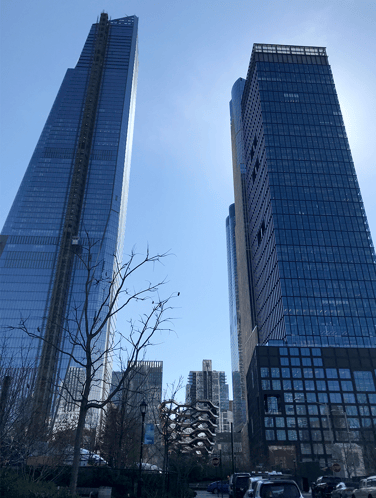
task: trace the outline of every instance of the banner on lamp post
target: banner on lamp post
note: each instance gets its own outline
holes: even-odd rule
[[[145,433],[144,440],[144,444],[154,444],[154,424],[146,424],[145,427]]]

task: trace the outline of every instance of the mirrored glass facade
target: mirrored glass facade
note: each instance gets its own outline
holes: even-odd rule
[[[292,454],[296,461],[319,461],[322,468],[338,461],[347,475],[361,475],[369,472],[373,465],[376,425],[376,348],[288,347],[257,346],[247,377],[249,389],[248,393],[250,410],[249,415],[251,430],[251,446],[262,440],[269,446],[269,457],[275,447],[292,448]]]
[[[375,347],[376,305],[376,276],[375,255],[333,79],[325,48],[266,45],[255,44],[242,98],[242,115],[247,183],[247,203],[255,301],[255,309],[259,344],[266,344],[274,340],[284,340],[288,345],[311,346],[346,346]]]
[[[231,113],[235,203],[236,262],[239,303],[249,287],[248,302],[250,309],[240,306],[238,319],[241,323],[242,355],[246,379],[247,425],[250,453],[255,456],[255,464],[259,464],[261,453],[272,464],[293,468],[296,463],[316,460],[323,466],[338,462],[351,462],[352,470],[347,463],[346,475],[360,474],[370,468],[369,451],[374,447],[375,377],[376,275],[375,254],[331,70],[325,48],[254,44],[246,80],[238,79],[232,90]]]
[[[245,405],[245,387],[243,365],[242,366],[241,329],[239,303],[239,292],[237,268],[235,229],[236,222],[235,215],[235,206],[233,203],[229,209],[229,215],[226,220],[227,255],[228,267],[229,297],[230,333],[231,366],[232,370],[233,406],[234,431],[239,432],[242,428],[246,420]]]
[[[234,414],[234,423],[235,431],[240,431],[245,421],[246,401],[245,372],[251,358],[250,353],[258,342],[257,335],[253,289],[252,270],[249,237],[249,226],[246,199],[246,169],[244,151],[243,127],[241,103],[245,82],[244,78],[239,78],[232,88],[230,106],[233,176],[236,203],[229,207],[229,216],[226,220],[227,254],[228,266],[230,327]]]
[[[81,319],[79,315],[85,297],[86,263],[91,260],[96,268],[96,280],[104,285],[90,286],[89,320],[93,320],[106,292],[106,280],[111,277],[116,259],[121,263],[128,191],[138,67],[137,36],[138,19],[134,16],[111,20],[103,13],[100,21],[92,26],[80,57],[74,69],[68,69],[3,229],[0,242],[1,337],[14,366],[24,366],[26,355],[28,363],[38,370],[44,342],[32,339],[18,328],[20,320],[25,320],[28,332],[44,336],[51,312],[51,299],[56,291],[56,281],[63,289],[63,317],[58,326],[60,335],[57,339],[60,349],[72,351],[72,337]],[[54,384],[62,381],[68,368],[74,366],[65,354],[58,354],[54,366]],[[114,330],[114,323],[110,322],[101,333],[95,345],[97,355],[103,353]],[[99,399],[103,388],[104,368],[98,371],[92,396]],[[82,203],[76,211],[73,228],[69,221],[70,211],[74,212],[77,183],[82,191]],[[62,247],[65,243],[74,255],[64,271],[59,271],[65,261]],[[81,175],[81,161],[87,165],[85,176]]]

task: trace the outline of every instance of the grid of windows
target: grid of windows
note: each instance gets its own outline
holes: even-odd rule
[[[16,331],[21,317],[28,317],[27,326],[31,333],[43,333],[51,295],[57,258],[71,180],[93,54],[97,25],[93,25],[76,67],[68,70],[56,98],[2,232],[0,268],[1,322],[7,336],[2,338],[15,367],[18,360],[22,365],[22,354],[32,346],[32,360],[38,359],[40,344],[32,344],[22,331]],[[128,193],[127,189],[130,165],[130,146],[132,141],[137,73],[137,18],[133,16],[122,20],[109,21],[109,33],[97,107],[88,174],[85,186],[85,196],[80,219],[80,230],[76,248],[84,254],[90,246],[92,261],[101,261],[99,273],[111,276],[115,254],[121,262],[122,252],[124,219]],[[67,317],[71,318],[84,299],[82,290],[87,276],[85,268],[76,258],[71,276],[67,307]],[[101,293],[106,291],[99,286],[91,292],[90,312],[93,316],[101,301]],[[109,326],[98,339],[96,346],[99,355],[113,331]],[[59,376],[63,379],[69,359],[63,355],[59,364]],[[62,337],[61,348],[72,348],[68,337]],[[104,373],[98,370],[98,386],[102,386],[100,376]],[[8,332],[13,325],[15,330]]]
[[[260,383],[259,387],[263,405],[262,430],[268,442],[284,441],[294,444],[300,442],[300,451],[306,455],[316,455],[317,451],[310,444],[322,444],[322,454],[331,456],[331,444],[338,443],[373,441],[376,425],[376,350],[370,350],[339,348],[303,348],[260,346],[256,348],[252,370],[254,375],[259,377]],[[316,367],[292,367],[291,362],[298,359],[302,362],[305,358],[312,361],[320,358],[321,364]],[[276,379],[283,383],[280,389],[275,389],[273,383]],[[287,429],[278,433],[278,428]],[[290,384],[284,384],[285,378]],[[259,366],[257,370],[255,357]],[[251,391],[250,396],[255,396]]]
[[[290,345],[311,346],[346,346],[369,347],[374,344],[376,321],[376,276],[375,255],[331,71],[324,48],[308,47],[300,54],[291,51],[295,47],[256,45],[252,56],[242,101],[246,166],[247,170],[247,195],[258,328],[261,343],[284,338]]]

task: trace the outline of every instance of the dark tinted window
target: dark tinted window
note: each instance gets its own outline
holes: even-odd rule
[[[236,480],[236,484],[235,482],[236,487],[246,487],[248,483],[248,477],[244,476],[245,477],[237,477]]]
[[[300,494],[299,490],[295,484],[291,483],[273,483],[267,484],[262,485],[260,492],[261,498],[299,498]]]

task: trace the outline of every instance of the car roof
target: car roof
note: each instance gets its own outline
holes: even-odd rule
[[[343,479],[341,477],[329,475],[323,475],[325,476],[321,476],[317,479],[326,479],[339,480]]]
[[[263,479],[259,481],[263,484],[293,484],[297,486],[297,484],[294,480],[288,479]]]

